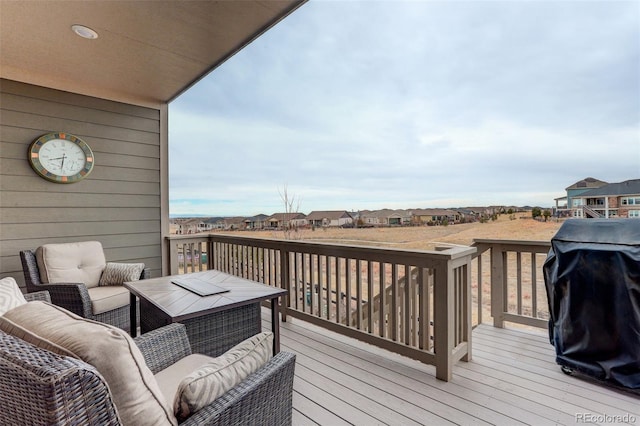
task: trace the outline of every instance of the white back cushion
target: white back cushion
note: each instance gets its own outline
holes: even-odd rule
[[[0,317],[6,312],[16,307],[27,303],[27,302],[13,277],[7,277],[0,280]]]
[[[45,283],[83,283],[89,288],[98,286],[101,275],[106,265],[106,260],[101,243],[97,241],[89,241],[87,242],[80,242],[57,244],[47,244],[40,247],[36,250],[36,255],[41,281]]]

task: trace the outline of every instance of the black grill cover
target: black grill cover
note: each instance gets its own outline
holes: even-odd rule
[[[573,219],[565,222],[552,239],[552,246],[543,268],[550,315],[549,330],[551,343],[555,346],[557,363],[602,380],[610,381],[628,388],[640,388],[640,219]]]

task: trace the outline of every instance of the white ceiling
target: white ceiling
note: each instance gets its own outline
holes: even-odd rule
[[[0,0],[0,77],[81,94],[141,105],[155,106],[173,99],[243,47],[297,8],[307,0],[177,1],[32,1],[14,1]],[[82,39],[71,31],[72,24],[82,24],[96,31],[100,36],[94,40]]]

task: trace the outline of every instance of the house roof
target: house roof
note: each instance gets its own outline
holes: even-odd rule
[[[85,95],[145,106],[156,106],[172,100],[256,38],[303,4],[307,0],[183,1],[156,0],[152,1],[0,1],[0,35],[2,54],[0,58],[0,78],[8,79]],[[83,24],[98,33],[98,39],[88,40],[77,36],[70,28],[75,24]]]
[[[447,209],[417,209],[413,211],[413,214],[417,216],[449,216],[457,214],[457,212],[453,210]]]
[[[372,210],[374,211],[366,210],[362,211],[361,215],[365,217],[388,218],[396,218],[409,217],[412,215],[412,211],[397,209],[399,210],[385,209],[379,210]]]
[[[579,197],[606,196],[640,195],[640,179],[633,179],[622,182],[606,184],[605,186],[587,191],[579,195]]]
[[[221,222],[223,222],[225,218],[223,217],[210,217],[206,218],[203,218],[199,220],[203,223],[211,224],[215,224]]]
[[[566,188],[566,190],[577,189],[598,188],[604,186],[602,185],[607,185],[607,182],[602,181],[591,177],[588,177],[582,180],[581,180]]]
[[[263,214],[259,214],[254,216],[245,218],[245,222],[257,222],[266,220],[268,217],[267,215]]]
[[[198,218],[190,218],[181,222],[182,225],[196,225],[203,222],[202,219]]]
[[[299,219],[303,219],[306,217],[304,213],[295,212],[297,213],[275,213],[267,218],[266,220],[269,221],[284,221],[286,222],[292,220]]]
[[[338,211],[312,211],[307,217],[308,221],[317,220],[321,220],[326,219],[331,220],[335,220],[348,217],[351,217],[346,210],[342,210]]]
[[[235,216],[237,217],[228,217],[224,218],[224,223],[227,224],[240,224],[244,223],[245,219],[245,217]]]
[[[461,208],[456,210],[459,213],[467,215],[473,215],[477,212],[472,209],[466,208]]]

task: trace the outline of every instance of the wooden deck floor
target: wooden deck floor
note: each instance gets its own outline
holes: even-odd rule
[[[587,379],[564,375],[554,361],[554,352],[545,333],[494,328],[490,325],[482,325],[473,332],[473,361],[458,363],[454,368],[454,379],[447,383],[435,379],[435,368],[311,325],[298,319],[290,318],[281,327],[281,350],[297,353],[293,401],[293,425],[419,425],[481,424],[514,425],[522,424],[545,425],[588,423],[613,424],[617,419],[640,425],[640,395],[606,386]],[[268,311],[263,311],[264,328],[270,328]]]

